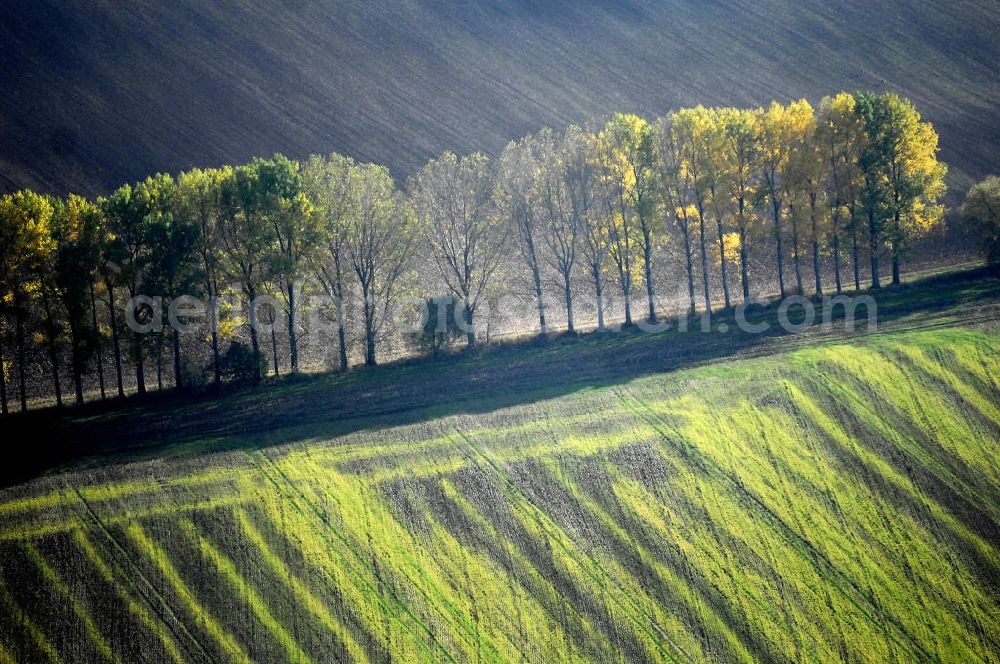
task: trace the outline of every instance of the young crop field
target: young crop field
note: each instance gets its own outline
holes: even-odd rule
[[[503,407],[420,418],[270,447],[254,446],[212,455],[129,463],[55,475],[3,490],[0,514],[0,662],[271,662],[396,661],[503,662],[898,661],[997,662],[1000,656],[1000,331],[993,324],[903,331],[811,344],[778,353],[639,377]]]

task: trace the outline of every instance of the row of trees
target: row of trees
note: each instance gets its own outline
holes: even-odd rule
[[[159,325],[159,312],[169,309],[172,321],[194,315],[190,295],[209,301],[207,322],[193,338],[211,349],[210,380],[221,382],[247,336],[252,376],[261,378],[260,315],[268,319],[275,372],[279,354],[275,323],[281,318],[290,369],[299,370],[302,290],[323,294],[325,312],[336,321],[339,368],[347,370],[351,348],[346,300],[356,292],[359,306],[354,315],[366,364],[375,365],[379,346],[392,331],[390,318],[402,296],[446,291],[455,299],[471,346],[476,343],[476,315],[492,288],[518,271],[529,277],[542,333],[548,331],[546,285],[557,281],[569,331],[574,329],[574,294],[583,276],[593,291],[598,327],[604,329],[609,288],[622,295],[625,325],[633,324],[634,290],[643,290],[648,320],[660,316],[655,290],[657,262],[672,252],[682,258],[689,311],[713,306],[710,273],[719,273],[724,307],[733,305],[733,283],[750,299],[756,286],[748,255],[770,242],[780,292],[803,292],[823,292],[824,258],[831,256],[836,291],[843,289],[842,267],[850,262],[854,288],[861,288],[861,249],[867,247],[873,287],[880,286],[878,258],[888,250],[894,283],[899,282],[899,265],[914,241],[941,220],[944,166],[936,160],[937,136],[908,101],[891,94],[858,93],[825,98],[816,110],[805,100],[758,109],[691,107],[651,121],[620,113],[601,126],[542,131],[509,144],[499,156],[446,154],[429,162],[400,190],[386,168],[333,155],[297,163],[279,155],[238,166],[153,176],[91,202],[75,195],[64,199],[23,191],[0,198],[0,395],[6,413],[8,386],[15,381],[22,410],[27,407],[29,365],[46,365],[56,401],[62,403],[61,376],[71,374],[77,403],[84,400],[85,378],[95,373],[100,394],[126,392],[123,363],[132,365],[136,391],[146,392],[146,371],[154,360],[161,385],[164,356],[172,357],[174,386],[185,386],[183,324]],[[228,310],[218,304],[238,292],[245,304]],[[278,306],[255,305],[266,293]],[[114,367],[113,379],[104,375],[107,363]]]

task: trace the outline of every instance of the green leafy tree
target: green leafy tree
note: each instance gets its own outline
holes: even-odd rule
[[[238,283],[248,305],[248,323],[252,352],[256,358],[261,354],[258,332],[257,309],[257,297],[276,275],[276,241],[273,224],[261,193],[260,168],[262,160],[256,160],[250,164],[237,167],[220,179],[222,212],[218,221],[220,267],[227,276]],[[254,362],[255,380],[261,380],[260,362]]]
[[[159,296],[163,297],[163,306],[168,309],[177,298],[195,294],[202,279],[199,245],[202,227],[198,220],[192,216],[169,213],[154,215],[149,232],[150,255],[149,276],[150,288]],[[173,326],[171,332],[174,381],[175,388],[182,389],[184,375],[181,355],[180,330]]]
[[[938,202],[945,190],[946,166],[937,160],[938,136],[929,123],[924,123],[910,101],[893,94],[860,93],[855,96],[856,112],[862,121],[866,135],[865,146],[858,159],[863,173],[862,204],[868,216],[873,288],[880,287],[878,260],[884,244],[888,246],[892,261],[892,284],[900,283],[900,262],[907,254],[913,240],[929,232],[942,221],[943,208]]]
[[[358,214],[357,199],[353,194],[351,174],[355,164],[352,159],[335,153],[326,158],[316,155],[311,156],[302,168],[304,190],[313,206],[319,235],[317,251],[308,254],[312,272],[328,297],[335,313],[337,325],[340,372],[345,372],[349,370],[348,349],[346,330],[346,298],[349,286],[349,266],[347,248],[348,229]]]
[[[297,285],[309,265],[309,256],[319,245],[320,231],[317,218],[313,214],[313,207],[303,190],[302,179],[298,164],[277,153],[271,160],[255,160],[258,187],[257,214],[269,218],[280,253],[274,262],[277,275],[282,282],[287,314],[290,361],[293,373],[299,369]]]
[[[104,216],[108,225],[109,237],[108,259],[117,269],[117,282],[125,288],[130,299],[130,316],[139,324],[147,324],[153,312],[136,300],[139,295],[150,295],[150,263],[152,259],[151,234],[153,226],[161,221],[161,217],[172,216],[174,189],[173,177],[165,174],[158,174],[138,183],[134,186],[124,185],[102,203]],[[139,394],[146,393],[145,366],[147,349],[150,344],[145,333],[133,329],[131,349],[135,364],[136,386]]]
[[[232,177],[232,169],[228,167],[207,170],[195,169],[179,174],[177,179],[176,216],[188,223],[198,225],[198,235],[197,250],[201,258],[201,273],[203,280],[203,292],[208,297],[213,379],[215,384],[219,386],[222,376],[219,337],[218,302],[220,287],[219,225],[222,212],[221,187],[226,178]]]
[[[65,201],[53,200],[54,213],[51,228],[53,251],[51,266],[52,289],[60,301],[70,332],[70,367],[73,378],[76,404],[82,404],[84,400],[83,377],[98,347],[98,331],[92,323],[95,303],[93,288],[100,262],[103,220],[96,205],[79,196],[70,195]]]
[[[51,252],[51,225],[53,210],[51,199],[26,190],[0,197],[0,293],[7,311],[12,311],[15,321],[15,356],[17,368],[18,393],[21,412],[27,411],[27,396],[28,328],[31,305],[39,290],[38,276],[43,270]]]
[[[987,264],[991,266],[1000,265],[1000,177],[991,176],[970,188],[960,209],[960,216],[965,223],[980,239]]]

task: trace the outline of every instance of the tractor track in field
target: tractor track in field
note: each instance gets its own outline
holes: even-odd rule
[[[687,457],[698,460],[696,466],[709,476],[720,480],[748,507],[764,516],[763,521],[811,562],[817,574],[836,589],[867,618],[874,624],[886,625],[888,617],[873,598],[848,577],[838,570],[834,564],[807,539],[795,531],[760,498],[729,472],[701,454],[692,445],[683,445]],[[673,427],[644,401],[627,389],[616,390],[620,401],[629,410],[652,426],[668,444],[675,446],[684,438],[673,431]],[[888,622],[920,655],[919,661],[933,661],[933,657],[913,638],[905,628],[890,618]],[[888,637],[900,648],[905,648],[894,635],[887,633]],[[854,598],[856,594],[870,609],[865,608]],[[845,592],[842,586],[849,587],[852,593]],[[914,661],[918,661],[911,650],[910,655]],[[873,613],[879,617],[877,621],[873,619]]]
[[[197,637],[188,630],[186,625],[175,612],[166,598],[146,576],[124,546],[111,531],[76,486],[65,483],[77,498],[84,511],[85,517],[93,523],[95,531],[101,533],[109,544],[118,555],[122,564],[128,568],[130,574],[118,575],[128,582],[132,589],[157,615],[165,627],[169,629],[176,640],[180,642],[186,640],[181,638],[182,634],[209,663],[216,661]],[[136,586],[132,579],[139,579],[150,594],[158,600],[154,602]],[[114,567],[118,567],[114,559],[108,562]],[[175,626],[180,629],[181,635],[176,632]]]
[[[332,526],[319,508],[302,490],[297,488],[295,483],[264,450],[251,454],[247,452],[246,457],[251,466],[257,470],[272,486],[277,493],[288,500],[303,517],[316,519],[324,526],[324,530],[314,531],[328,547],[336,547],[335,543],[327,536],[326,531],[332,532],[357,564],[366,567],[365,559],[338,530]],[[456,664],[456,660],[437,640],[433,632],[397,594],[391,584],[385,584],[385,589],[397,608],[410,617],[414,624],[419,625],[426,634],[430,643],[444,653],[446,660]],[[375,588],[368,587],[369,583],[363,582],[379,604],[383,602],[381,595]],[[426,643],[415,635],[406,622],[399,623],[426,648]],[[290,495],[281,489],[283,483],[294,495]],[[393,615],[390,607],[382,606],[388,615]],[[299,500],[306,505],[305,510]],[[434,606],[430,601],[428,606]]]
[[[537,513],[544,513],[524,492],[499,465],[469,439],[465,433],[456,429],[457,435],[474,457],[494,471],[507,493],[512,494],[531,508],[533,520],[538,527],[557,543],[566,555],[578,563],[581,569],[588,569],[588,566],[581,565],[579,559],[567,548],[563,539],[556,534],[551,533],[539,517]],[[590,563],[587,574],[601,586],[606,585],[597,580],[595,570],[622,596],[636,614],[644,616],[649,623],[646,627],[647,636],[658,636],[675,650],[685,656],[687,660],[693,662],[694,658],[671,639],[656,622],[654,618],[648,614],[630,598],[629,594],[623,589],[594,557],[584,553],[583,557]],[[670,653],[660,648],[660,653],[673,662],[677,661]],[[625,610],[616,594],[609,595],[620,608]],[[626,615],[632,616],[631,612],[625,611]],[[649,627],[656,633],[650,632]]]

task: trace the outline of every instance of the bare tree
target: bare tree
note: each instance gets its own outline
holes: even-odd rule
[[[541,163],[539,183],[544,221],[543,236],[548,250],[548,261],[560,276],[567,316],[567,331],[574,332],[572,277],[579,245],[579,238],[593,212],[595,168],[591,158],[590,137],[579,127],[571,126],[562,137],[557,137],[547,130],[539,135]],[[603,327],[603,312],[599,301],[599,327]],[[598,284],[600,278],[599,271],[601,260],[598,264]]]
[[[541,224],[540,215],[543,205],[540,195],[540,171],[546,166],[540,158],[539,149],[542,144],[551,141],[551,130],[543,129],[537,137],[529,136],[517,141],[510,142],[500,155],[497,163],[494,196],[497,207],[512,229],[522,257],[530,272],[539,318],[540,334],[544,336],[547,331],[541,273],[541,265],[537,244]]]
[[[475,346],[474,316],[486,289],[505,255],[504,228],[492,197],[492,176],[489,159],[478,152],[460,159],[448,151],[439,158],[429,162],[409,183],[414,207],[419,219],[423,236],[445,285],[463,302],[468,347]]]

